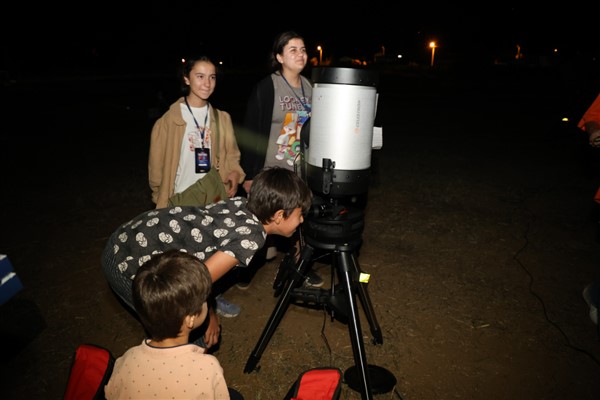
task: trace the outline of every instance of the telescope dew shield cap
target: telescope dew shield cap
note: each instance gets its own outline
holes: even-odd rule
[[[373,129],[376,110],[377,94],[376,90],[377,74],[370,70],[352,68],[324,67],[313,69],[312,78],[314,85],[312,95],[312,114],[310,120],[310,144],[305,152],[306,172],[306,179],[309,186],[313,191],[335,197],[361,194],[367,192],[371,160]]]

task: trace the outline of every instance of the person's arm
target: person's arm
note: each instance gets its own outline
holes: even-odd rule
[[[217,281],[239,263],[237,259],[230,255],[222,251],[217,251],[206,260],[204,262],[211,276],[213,282]]]
[[[219,119],[219,158],[221,166],[220,173],[229,197],[233,197],[238,192],[238,185],[244,180],[245,176],[244,171],[240,165],[240,160],[241,154],[237,142],[230,114],[221,110],[217,110],[216,114]]]
[[[211,306],[208,312],[209,323],[206,330],[204,334],[204,342],[207,349],[217,344],[219,340],[220,334],[220,320],[216,312],[215,308]]]
[[[154,123],[151,133],[148,162],[148,180],[151,191],[151,195],[152,201],[156,204],[158,201],[159,192],[163,179],[163,168],[165,161],[165,130],[163,119],[161,118]]]
[[[221,251],[217,251],[204,262],[211,276],[213,282],[218,280],[239,263],[237,259]],[[220,334],[220,323],[219,318],[213,305],[209,307],[209,312],[208,310],[209,323],[204,335],[204,341],[208,349],[209,348],[218,343]]]

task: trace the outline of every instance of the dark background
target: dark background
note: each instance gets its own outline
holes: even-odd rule
[[[117,2],[113,0],[90,5],[89,9],[55,2],[36,5],[20,2],[3,5],[3,14],[7,22],[0,29],[4,39],[0,45],[0,70],[7,70],[11,75],[32,74],[41,78],[51,74],[72,74],[104,71],[143,74],[159,71],[170,72],[183,56],[193,53],[207,52],[231,68],[253,68],[266,62],[275,34],[292,28],[304,35],[310,58],[318,56],[317,45],[323,46],[323,59],[335,60],[344,57],[372,61],[375,53],[383,51],[392,59],[402,53],[404,63],[428,64],[430,57],[429,41],[437,41],[436,58],[440,64],[457,63],[474,66],[513,61],[519,44],[525,62],[532,63],[556,61],[586,63],[600,54],[595,25],[586,20],[586,8],[572,2],[567,4],[531,6],[502,3],[467,7],[450,4],[437,5],[420,3],[394,6],[377,1],[357,5],[335,4],[317,4],[245,3],[234,6],[223,2],[204,4],[182,1]]]

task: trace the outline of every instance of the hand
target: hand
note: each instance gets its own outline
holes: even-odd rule
[[[207,349],[208,349],[219,342],[220,332],[221,328],[219,318],[214,309],[210,308],[209,311],[209,323],[204,335],[204,340]]]
[[[243,187],[247,194],[248,193],[250,192],[250,188],[252,184],[252,180],[246,180],[245,182],[244,180]]]
[[[239,174],[236,172],[231,172],[228,176],[226,181],[224,182],[228,197],[230,198],[235,196],[238,190],[239,182]]]
[[[596,148],[600,147],[600,130],[596,130],[589,133],[589,142],[592,147],[596,147]]]
[[[224,182],[224,184],[228,198],[234,197],[237,192],[238,188],[238,183],[231,180],[228,180]]]

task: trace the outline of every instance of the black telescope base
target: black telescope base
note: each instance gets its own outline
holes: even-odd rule
[[[354,254],[357,243],[343,244],[325,244],[306,238],[307,243],[301,251],[300,257],[295,264],[289,255],[282,261],[274,285],[276,292],[280,297],[268,321],[256,346],[247,360],[244,372],[249,373],[256,370],[262,354],[291,302],[294,300],[294,304],[312,306],[323,304],[330,314],[348,325],[355,364],[346,371],[344,377],[350,388],[361,393],[362,399],[372,399],[372,393],[387,393],[396,385],[396,380],[392,373],[381,367],[367,364],[356,298],[358,296],[369,324],[373,344],[383,344],[383,337],[371,304],[366,285],[359,280],[361,272]],[[337,288],[333,275],[331,290],[302,287],[307,271],[313,261],[312,257],[316,248],[332,251],[332,274],[337,272],[339,284]]]
[[[374,394],[383,394],[392,391],[396,385],[397,381],[395,377],[391,372],[384,368],[376,365],[369,364],[367,368],[370,379],[371,392]],[[352,389],[358,392],[362,391],[362,372],[355,366],[351,366],[344,372],[344,382]]]

